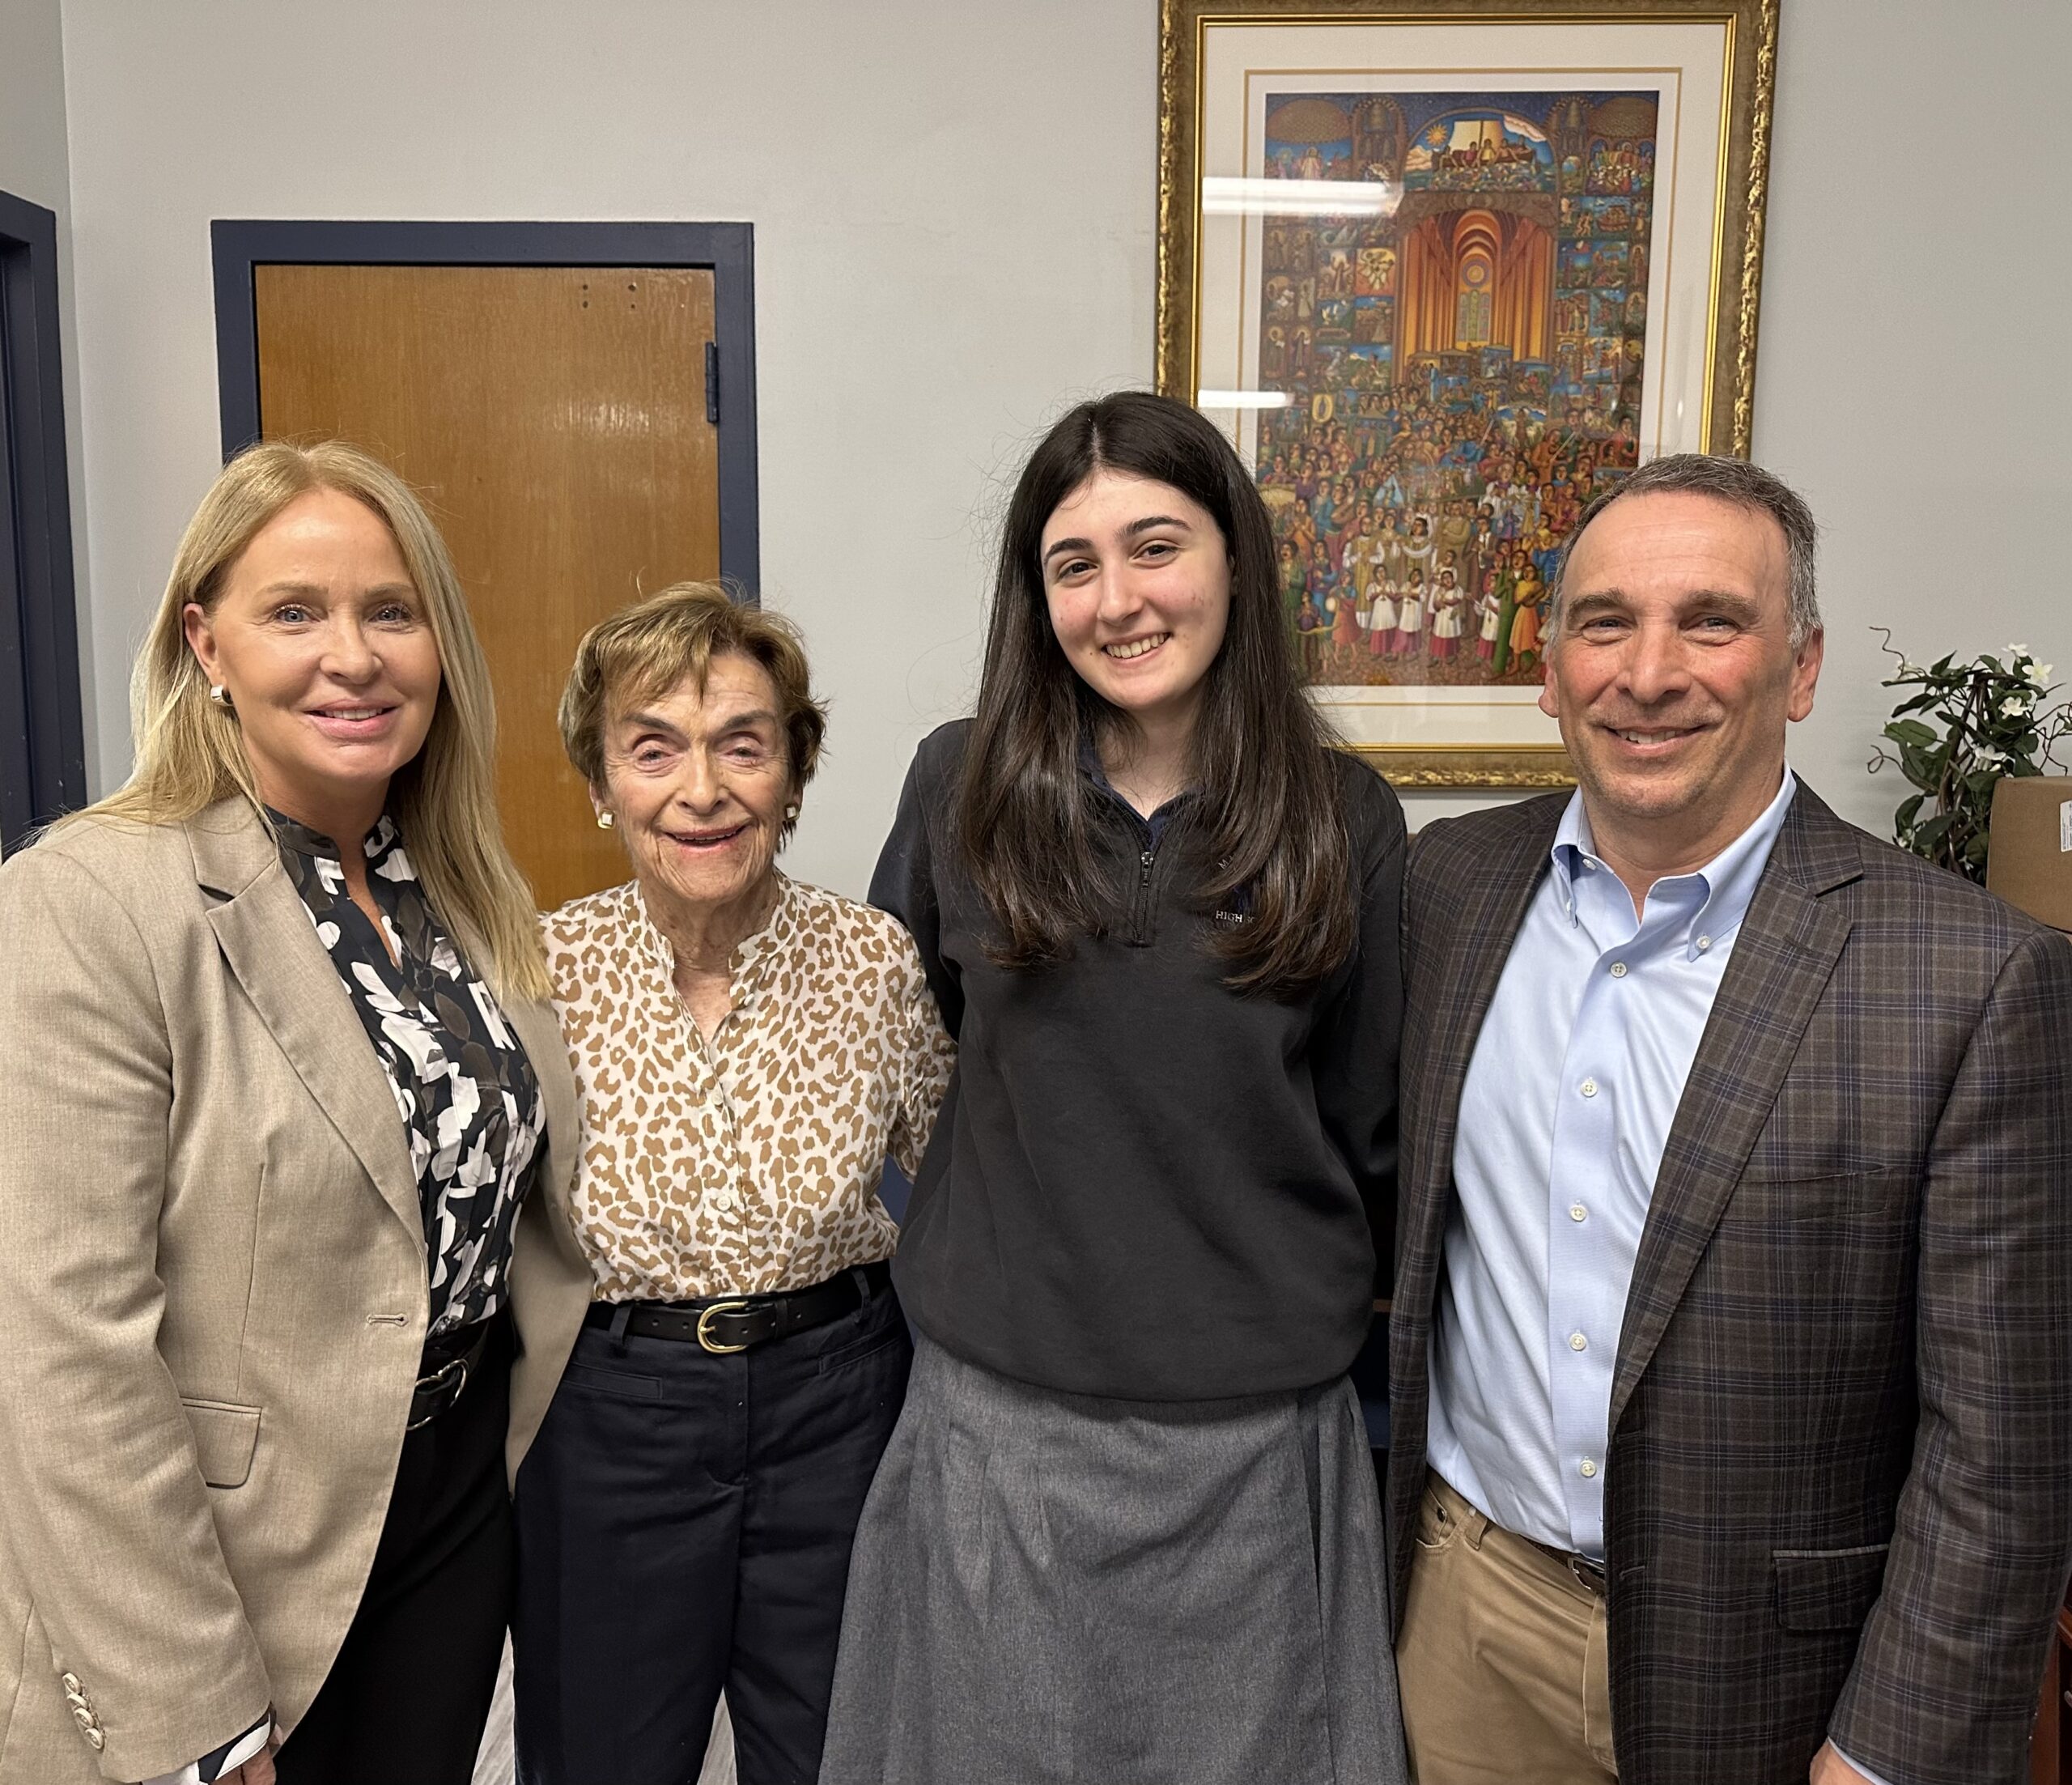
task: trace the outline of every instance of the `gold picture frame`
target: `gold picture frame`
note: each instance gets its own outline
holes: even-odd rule
[[[1573,780],[1554,726],[1533,705],[1541,610],[1549,529],[1639,460],[1678,450],[1749,452],[1780,0],[1399,0],[1385,8],[1343,0],[1161,0],[1156,384],[1218,418],[1268,491],[1278,526],[1297,508],[1297,565],[1283,551],[1284,583],[1316,697],[1348,743],[1399,785],[1436,788],[1560,787]],[[1459,577],[1434,567],[1413,635],[1407,590],[1391,646],[1414,636],[1415,657],[1383,649],[1379,614],[1399,605],[1345,541],[1401,532],[1428,488],[1452,491],[1440,532],[1480,508]],[[1336,488],[1335,529],[1305,532],[1313,501],[1291,482],[1308,450]],[[1380,474],[1416,414],[1438,417],[1417,450],[1444,455]],[[1462,322],[1450,321],[1454,266],[1497,293],[1494,334],[1488,298],[1461,286]],[[1456,261],[1415,258],[1439,219]],[[1523,465],[1551,435],[1562,440],[1539,483]],[[1272,321],[1290,301],[1305,305],[1284,351]],[[1495,476],[1518,495],[1509,508],[1482,499]],[[1329,287],[1318,244],[1343,240]],[[1473,226],[1503,248],[1461,250]],[[1324,599],[1297,588],[1310,559]],[[1495,590],[1514,564],[1499,616]],[[1344,519],[1349,482],[1360,520]]]

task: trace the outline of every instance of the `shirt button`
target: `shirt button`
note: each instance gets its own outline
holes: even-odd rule
[[[1575,1332],[1569,1336],[1569,1343],[1573,1351],[1581,1352],[1587,1349],[1587,1341],[1586,1337],[1582,1332]]]
[[[1594,1078],[1586,1078],[1582,1083],[1579,1088],[1582,1094],[1586,1098],[1593,1098],[1597,1094],[1599,1088]]]
[[[1696,946],[1701,951],[1709,950],[1712,944],[1712,939],[1709,936],[1701,935],[1696,940]]]
[[[1580,1473],[1586,1479],[1594,1478],[1598,1472],[1598,1463],[1593,1459],[1586,1457],[1582,1460],[1579,1468]]]
[[[1612,963],[1609,970],[1611,975],[1616,978],[1623,978],[1627,975],[1628,969],[1626,963],[1620,962]]]
[[[729,1189],[722,1188],[713,1192],[709,1200],[713,1208],[723,1211],[730,1210],[735,1205],[736,1199],[734,1193]]]
[[[1586,1220],[1588,1212],[1585,1205],[1579,1202],[1572,1205],[1568,1211],[1572,1222],[1580,1223]]]

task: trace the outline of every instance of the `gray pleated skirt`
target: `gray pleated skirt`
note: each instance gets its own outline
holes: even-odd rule
[[[1399,1785],[1406,1777],[1374,1473],[1355,1393],[1344,1380],[1315,1391],[1195,1404],[1134,1403],[1053,1392],[996,1376],[919,1338],[905,1409],[873,1485],[856,1536],[820,1785]]]

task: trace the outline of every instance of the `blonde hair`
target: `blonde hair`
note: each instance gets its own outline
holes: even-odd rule
[[[690,677],[703,692],[712,657],[729,651],[747,657],[767,672],[777,693],[795,797],[803,793],[817,767],[826,731],[826,709],[812,695],[807,657],[796,628],[778,616],[734,601],[724,584],[692,581],[671,586],[626,607],[592,627],[581,640],[559,706],[559,726],[568,759],[592,790],[605,786],[604,731],[611,712],[675,688]]]
[[[389,797],[426,897],[444,922],[468,933],[488,956],[475,963],[500,995],[536,999],[550,994],[533,895],[503,842],[495,803],[494,698],[487,668],[445,544],[417,496],[396,473],[359,449],[338,441],[255,444],[226,465],[190,521],[176,550],[169,581],[132,677],[131,703],[136,763],[126,784],[66,822],[93,817],[159,825],[182,823],[223,799],[240,795],[263,814],[263,805],[234,712],[209,699],[208,682],[185,639],[184,611],[190,603],[212,610],[236,562],[257,533],[297,497],[332,490],[363,503],[387,524],[425,606],[443,670],[434,716],[422,749],[393,778]]]

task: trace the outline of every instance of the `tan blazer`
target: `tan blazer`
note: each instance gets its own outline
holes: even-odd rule
[[[426,1250],[405,1136],[383,1071],[264,827],[248,806],[227,801],[179,827],[78,824],[0,865],[0,1785],[75,1785],[144,1779],[184,1766],[274,1710],[289,1729],[307,1711],[357,1609],[391,1494],[428,1315]],[[549,1126],[545,1168],[519,1220],[511,1288],[522,1354],[512,1380],[509,1461],[513,1472],[543,1416],[589,1298],[592,1278],[567,1223],[579,1120],[566,1050],[545,1004],[506,1009],[543,1086]]]

